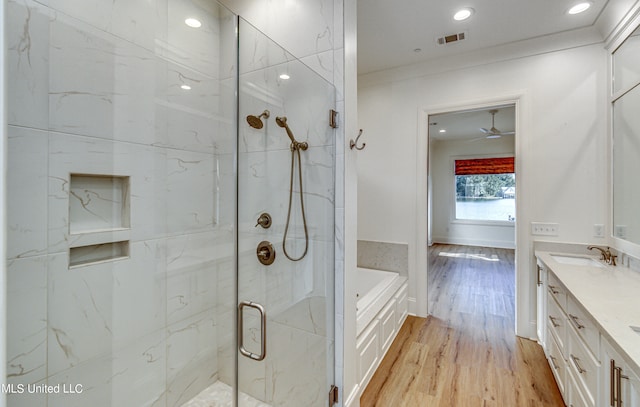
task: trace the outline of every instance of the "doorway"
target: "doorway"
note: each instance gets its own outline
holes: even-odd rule
[[[427,195],[428,217],[426,231],[428,247],[427,286],[427,307],[430,315],[438,316],[442,307],[449,309],[456,296],[466,296],[460,290],[467,289],[468,301],[456,305],[468,311],[475,309],[507,317],[506,323],[515,331],[515,297],[516,195],[517,191],[515,165],[516,103],[501,103],[428,115],[428,136]],[[489,290],[494,284],[485,285],[492,280],[500,282],[501,290]],[[457,287],[449,293],[445,287]]]

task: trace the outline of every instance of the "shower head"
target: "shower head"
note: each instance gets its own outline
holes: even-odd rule
[[[286,116],[282,116],[284,117],[276,117],[276,121],[277,125],[285,129],[287,134],[291,140],[291,142],[295,144],[297,142],[296,141],[292,133],[287,124],[287,120]]]
[[[252,128],[257,129],[262,129],[264,124],[263,125],[262,118],[268,119],[270,117],[270,113],[269,110],[265,110],[263,113],[258,116],[250,115],[249,114],[246,118],[247,122]]]

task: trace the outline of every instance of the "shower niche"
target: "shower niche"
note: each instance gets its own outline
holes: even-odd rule
[[[69,269],[95,263],[122,259],[129,257],[130,213],[130,178],[126,176],[121,176],[97,174],[75,174],[71,173],[69,183]]]

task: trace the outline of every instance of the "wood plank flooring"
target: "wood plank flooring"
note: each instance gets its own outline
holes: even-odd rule
[[[446,245],[433,245],[429,251],[429,298],[432,314],[429,318],[409,317],[403,326],[377,371],[360,399],[361,407],[437,406],[442,407],[530,407],[565,406],[540,346],[532,341],[516,337],[514,333],[514,250]]]

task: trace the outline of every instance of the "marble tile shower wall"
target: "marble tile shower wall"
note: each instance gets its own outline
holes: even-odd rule
[[[71,397],[60,394],[9,395],[9,405],[42,406],[180,405],[218,378],[220,340],[231,341],[217,333],[225,310],[229,316],[234,305],[220,300],[216,292],[233,283],[232,243],[234,173],[232,156],[235,134],[233,130],[234,70],[234,22],[220,10],[195,1],[8,0],[9,133],[8,266],[8,381],[17,384],[83,384],[83,393]],[[79,237],[70,233],[70,174],[93,174],[129,176],[130,208],[129,259],[69,268],[69,249]],[[191,30],[181,22],[190,10],[204,16],[202,30]],[[192,86],[188,93],[180,85]]]

